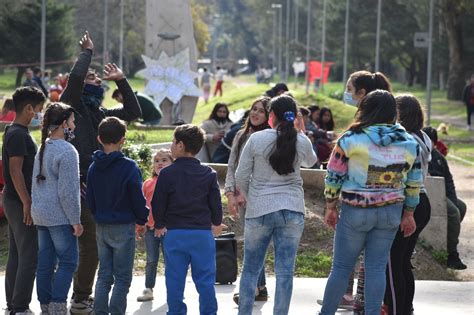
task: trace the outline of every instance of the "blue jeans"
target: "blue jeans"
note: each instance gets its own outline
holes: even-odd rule
[[[132,276],[135,248],[135,224],[119,224],[115,225],[103,224],[97,224],[96,232],[97,238],[97,244],[100,264],[95,289],[95,297],[94,308],[95,314],[125,314],[127,303],[127,296],[132,280]],[[112,285],[114,285],[113,291],[109,301],[109,294]]]
[[[160,251],[160,243],[162,246],[162,239],[154,236],[154,230],[150,230],[147,226],[147,230],[145,234],[146,259],[146,268],[145,287],[152,289],[155,287],[157,268],[159,259]]]
[[[199,313],[208,315],[217,313],[217,303],[214,285],[216,276],[215,251],[215,240],[210,230],[197,230],[177,229],[168,231],[164,238],[165,272],[165,277],[167,292],[168,315],[179,315],[187,313],[187,305],[183,302],[186,277],[189,265],[191,265],[192,277],[194,283],[199,294]]]
[[[77,238],[73,234],[73,230],[71,225],[60,225],[48,227],[42,226],[37,226],[38,234],[38,260],[36,282],[38,299],[41,304],[58,303],[66,303],[67,297],[78,262],[78,243]]]
[[[358,208],[343,203],[339,220],[337,224],[334,240],[333,267],[325,289],[323,304],[320,315],[335,314],[338,304],[345,292],[350,275],[362,250],[365,250],[365,315],[379,315],[384,294],[386,281],[385,272],[391,246],[401,221],[402,204],[397,204],[376,208]]]
[[[267,248],[272,238],[275,252],[275,262],[276,290],[273,314],[277,315],[284,314],[288,314],[292,294],[293,282],[293,276],[297,251],[304,227],[304,217],[303,213],[286,210],[280,210],[260,217],[247,219],[245,220],[244,245],[244,265],[240,281],[239,296],[239,314],[243,315],[252,313],[253,304],[254,300],[258,277],[263,265]]]

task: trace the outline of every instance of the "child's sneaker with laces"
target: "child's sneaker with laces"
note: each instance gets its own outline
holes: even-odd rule
[[[149,288],[146,288],[143,292],[141,296],[137,297],[137,301],[140,302],[152,301],[154,299],[153,294],[153,290]]]
[[[94,307],[94,300],[92,297],[88,297],[87,299],[77,302],[74,299],[71,303],[70,313],[73,314],[94,314],[93,305]]]

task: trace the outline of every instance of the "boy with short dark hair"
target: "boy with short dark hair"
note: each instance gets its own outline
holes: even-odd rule
[[[94,308],[95,314],[126,314],[127,297],[132,279],[132,275],[135,247],[135,224],[142,226],[146,223],[148,211],[142,189],[142,175],[135,161],[125,157],[121,151],[125,140],[126,128],[125,122],[115,117],[106,117],[98,126],[98,140],[103,146],[103,150],[95,151],[93,157],[94,161],[89,168],[87,179],[87,190],[86,199],[96,222],[97,244],[100,264],[96,283]],[[114,285],[113,291],[109,302],[110,287]]]
[[[17,314],[24,313],[28,311],[31,300],[37,262],[38,241],[36,228],[33,224],[31,216],[31,193],[34,159],[37,151],[37,147],[28,130],[28,126],[37,113],[41,112],[47,97],[37,88],[29,86],[18,88],[12,97],[16,113],[16,117],[12,124],[6,127],[3,138],[2,157],[5,182],[3,202],[5,210],[5,214],[8,221],[9,249],[5,280],[5,288],[8,311]]]
[[[215,261],[215,243],[213,234],[219,234],[222,229],[222,208],[220,191],[216,172],[209,167],[201,164],[195,156],[203,146],[205,134],[201,127],[187,124],[176,128],[171,149],[175,162],[160,171],[160,179],[157,183],[151,204],[153,215],[155,219],[155,236],[160,237],[166,233],[164,240],[165,270],[168,310],[168,314],[186,314],[187,308],[183,300],[186,276],[189,265],[191,265],[193,281],[200,296],[200,314],[217,314],[217,302],[214,289],[216,268]]]

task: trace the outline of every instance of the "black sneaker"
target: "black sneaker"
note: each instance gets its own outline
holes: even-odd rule
[[[455,254],[450,254],[448,255],[447,266],[448,268],[458,270],[463,270],[467,268],[467,267],[461,260],[458,253],[453,253]]]
[[[258,295],[255,296],[255,301],[268,301],[268,297],[269,298],[267,289],[266,287],[260,290],[259,291]],[[233,296],[233,300],[238,306],[239,302],[239,293],[235,293]]]

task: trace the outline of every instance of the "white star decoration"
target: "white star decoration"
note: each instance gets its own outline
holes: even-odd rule
[[[202,94],[200,90],[195,84],[195,80],[198,76],[198,72],[190,71],[189,47],[174,56],[170,57],[163,51],[160,55],[158,60],[152,59],[144,55],[142,55],[146,68],[136,73],[148,80],[143,93],[153,96],[156,103],[160,105],[164,98],[168,98],[173,103],[178,103],[183,96],[194,96],[198,97]]]

